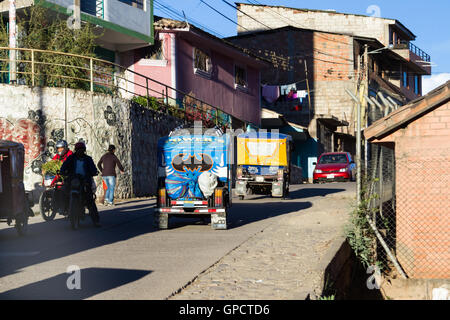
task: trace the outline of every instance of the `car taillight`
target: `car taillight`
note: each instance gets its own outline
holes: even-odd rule
[[[161,207],[165,207],[166,205],[166,189],[159,189],[158,196],[159,202],[159,206]]]
[[[242,168],[237,168],[237,178],[240,179],[242,178],[242,172],[243,172]]]
[[[215,190],[215,207],[221,207],[223,203],[223,189],[219,188],[218,188],[216,189]]]
[[[278,180],[283,180],[284,172],[284,170],[283,169],[279,169],[278,172]]]

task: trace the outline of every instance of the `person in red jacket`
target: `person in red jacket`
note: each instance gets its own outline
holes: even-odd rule
[[[60,160],[63,164],[69,156],[74,153],[69,149],[68,144],[65,140],[61,140],[56,143],[56,149],[57,153],[51,160]],[[58,208],[65,208],[61,214],[66,215],[67,211],[67,204],[65,200],[66,195],[64,193],[63,186],[60,185],[56,187],[58,191],[55,194],[55,199],[58,205]],[[56,175],[52,182],[52,185],[63,181],[59,175]]]
[[[57,151],[56,155],[51,159],[54,160],[60,160],[63,162],[71,155],[74,153],[68,148],[68,145],[66,141],[65,140],[61,140],[57,142],[56,147]]]

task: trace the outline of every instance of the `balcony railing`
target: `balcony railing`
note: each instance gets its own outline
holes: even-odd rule
[[[96,0],[96,16],[99,18],[104,19],[104,0]]]
[[[416,55],[420,57],[422,61],[429,62],[431,62],[431,58],[430,55],[429,55],[418,47],[413,44],[414,43],[408,42],[402,42],[402,43],[394,45],[394,49],[408,49]]]
[[[429,62],[431,62],[431,57],[425,52],[410,42],[409,43],[409,50],[414,53],[418,56],[424,61]]]

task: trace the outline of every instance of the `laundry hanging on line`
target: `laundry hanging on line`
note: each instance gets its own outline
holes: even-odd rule
[[[267,102],[272,103],[278,99],[280,97],[280,93],[279,86],[275,86],[265,85],[262,89],[262,95],[265,99]]]

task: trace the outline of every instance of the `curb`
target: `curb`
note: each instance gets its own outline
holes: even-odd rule
[[[314,292],[309,293],[311,298],[316,297],[316,298],[320,297],[327,288],[331,287],[337,291],[340,289],[345,289],[348,284],[345,278],[344,270],[348,262],[351,258],[352,251],[350,246],[346,240],[346,236],[340,236],[333,241],[325,254],[321,259],[319,263],[320,283],[320,288],[315,288]],[[343,279],[345,283],[340,283],[336,287],[336,281]]]

